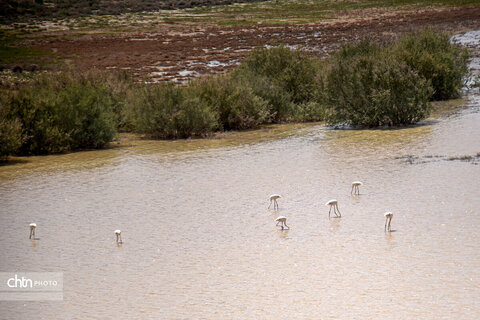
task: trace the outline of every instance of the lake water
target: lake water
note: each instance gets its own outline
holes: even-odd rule
[[[24,163],[0,167],[0,271],[64,272],[64,301],[28,301],[0,302],[0,319],[388,319],[480,319],[480,93],[472,90],[461,100],[441,109],[421,125],[397,130],[331,130],[320,124],[275,126],[255,131],[228,134],[219,139],[176,141],[141,141],[131,147],[31,158]],[[329,219],[325,203],[334,197],[338,200],[342,219]],[[392,233],[384,233],[384,211],[393,211]],[[271,193],[281,193],[278,212],[268,208]],[[286,216],[290,230],[283,231],[274,225],[278,215]],[[30,222],[37,222],[37,240],[28,240]],[[361,180],[360,196],[350,195],[353,180]],[[123,246],[115,243],[114,229],[122,229]]]

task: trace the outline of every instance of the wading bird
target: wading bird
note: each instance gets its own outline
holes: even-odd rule
[[[121,230],[118,229],[114,231],[114,232],[116,236],[116,242],[121,244],[122,242],[123,244],[121,236]]]
[[[341,217],[341,214],[338,207],[338,201],[336,199],[332,199],[325,204],[326,206],[330,206],[329,215],[329,219],[330,217],[332,208],[334,209],[334,213],[336,216],[337,217]],[[338,215],[337,213],[338,211]]]
[[[360,194],[359,190],[359,186],[363,185],[362,184],[362,182],[358,181],[353,181],[352,184],[351,194],[359,195]]]
[[[277,221],[277,227],[280,223],[281,229],[281,230],[288,229],[289,229],[289,226],[286,225],[286,219],[288,219],[284,216],[280,216],[278,217],[277,217],[275,221]]]
[[[278,194],[272,194],[272,196],[271,194],[269,198],[270,200],[270,204],[268,208],[270,208],[270,207],[273,201],[274,207],[274,209],[278,209],[278,206],[277,199],[282,197]]]
[[[30,223],[29,228],[30,226],[30,234],[29,239],[32,239],[32,236],[34,240],[35,238],[35,231],[37,226],[36,223]]]
[[[391,222],[393,215],[393,213],[391,212],[385,212],[384,215],[386,217],[385,228],[385,232],[387,231],[391,232]],[[387,224],[388,221],[388,226]]]

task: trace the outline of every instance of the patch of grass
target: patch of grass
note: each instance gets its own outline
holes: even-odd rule
[[[15,63],[20,61],[23,62],[29,62],[40,63],[41,58],[48,56],[48,53],[45,52],[33,47],[18,47],[2,44],[0,46],[0,64],[10,64]]]
[[[90,5],[82,5],[83,1],[63,0],[54,0],[55,6],[42,11],[40,15],[28,14],[20,15],[24,21],[31,21],[48,20],[71,30],[93,30],[99,28],[115,32],[119,30],[126,31],[132,31],[139,27],[151,27],[152,23],[162,23],[173,24],[181,22],[227,26],[265,24],[288,24],[311,23],[327,19],[335,19],[342,13],[357,9],[378,8],[399,8],[406,7],[411,8],[462,6],[469,5],[476,6],[480,5],[478,0],[369,0],[362,1],[346,0],[333,1],[329,0],[295,0],[254,1],[238,4],[232,4],[226,0],[206,0],[190,1],[174,0],[168,1],[138,0],[120,0],[115,6],[107,5],[107,1],[95,0],[89,0]],[[43,30],[42,26],[35,23],[21,26],[17,23],[17,28],[27,30],[31,32]],[[11,25],[13,21],[2,23]],[[158,10],[160,9],[179,9],[177,10]]]

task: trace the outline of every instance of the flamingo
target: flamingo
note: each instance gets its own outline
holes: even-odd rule
[[[359,195],[360,194],[359,190],[359,186],[363,185],[362,184],[362,182],[358,181],[353,181],[352,184],[351,194]]]
[[[282,197],[278,194],[272,194],[272,196],[271,194],[269,198],[270,200],[270,204],[268,208],[270,208],[270,207],[273,201],[274,205],[274,210],[279,208],[278,204],[277,199]]]
[[[121,236],[121,230],[118,229],[114,231],[114,232],[116,236],[116,242],[121,244],[122,242],[123,244]]]
[[[332,199],[325,204],[326,206],[330,206],[329,215],[329,219],[331,214],[331,210],[332,208],[334,209],[334,213],[336,216],[337,217],[341,217],[341,214],[338,207],[338,201],[336,199]],[[337,213],[338,211],[338,215]]]
[[[280,223],[281,229],[282,230],[284,230],[284,226],[287,229],[289,229],[289,226],[286,225],[286,219],[288,219],[284,216],[280,216],[278,217],[277,217],[275,221],[277,221],[277,227]]]
[[[393,217],[393,213],[388,211],[389,212],[385,212],[384,215],[386,218],[385,227],[385,231],[387,231],[391,232],[391,221]],[[388,226],[387,224],[388,221]]]
[[[32,236],[35,241],[35,231],[37,226],[36,223],[30,223],[29,228],[30,226],[30,234],[29,239],[32,239]]]

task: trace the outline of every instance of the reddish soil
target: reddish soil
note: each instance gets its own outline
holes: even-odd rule
[[[256,46],[272,43],[282,43],[294,46],[300,46],[318,56],[324,56],[336,49],[343,43],[357,40],[366,37],[371,37],[382,41],[392,39],[405,32],[427,28],[454,33],[480,29],[480,7],[462,7],[456,8],[410,10],[370,9],[345,13],[338,19],[313,24],[278,26],[265,25],[234,27],[188,26],[159,26],[157,32],[139,32],[113,36],[102,36],[96,35],[62,39],[44,40],[36,44],[46,49],[71,59],[75,65],[81,68],[117,69],[126,70],[137,78],[146,78],[150,81],[172,80],[181,82],[200,75],[224,72],[233,68]]]

